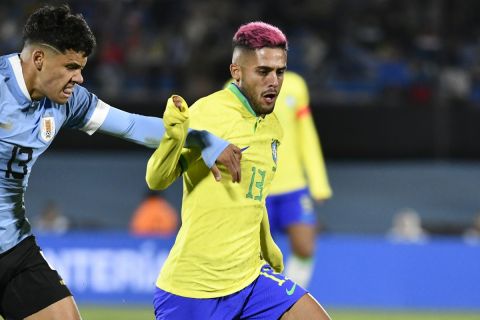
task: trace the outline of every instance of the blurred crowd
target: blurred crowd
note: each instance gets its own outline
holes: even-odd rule
[[[163,99],[175,91],[190,99],[195,99],[221,87],[229,77],[228,66],[231,56],[231,36],[240,24],[254,20],[263,20],[280,26],[290,39],[289,67],[305,76],[311,88],[312,106],[333,105],[366,105],[381,104],[387,106],[459,104],[457,105],[480,105],[480,21],[475,17],[480,8],[480,2],[473,0],[456,1],[452,0],[399,1],[391,0],[266,0],[262,1],[186,0],[66,0],[75,11],[83,14],[95,33],[99,44],[85,71],[85,85],[103,98],[121,101]],[[0,3],[0,53],[4,54],[20,50],[22,27],[26,18],[40,2],[30,0],[5,0]],[[56,5],[60,1],[43,1]]]

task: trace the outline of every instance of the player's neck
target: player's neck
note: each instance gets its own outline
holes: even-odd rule
[[[23,76],[27,90],[32,100],[40,100],[42,97],[35,88],[36,78],[36,73],[35,66],[30,61],[30,52],[24,49],[19,56]]]

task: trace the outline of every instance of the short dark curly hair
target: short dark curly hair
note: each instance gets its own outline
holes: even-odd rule
[[[35,11],[28,19],[24,27],[23,34],[23,39],[25,44],[34,43],[44,43],[54,47],[63,53],[69,50],[84,53],[84,56],[89,56],[96,46],[96,42],[95,37],[87,23],[81,14],[73,14],[68,5],[62,5],[57,7],[47,6],[42,7]]]

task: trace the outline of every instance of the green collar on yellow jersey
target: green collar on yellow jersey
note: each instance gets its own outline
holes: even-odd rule
[[[241,101],[243,105],[253,116],[257,117],[257,115],[251,106],[248,100],[245,96],[240,90],[234,83],[231,83],[227,86],[227,90],[228,89],[235,94],[237,98]]]

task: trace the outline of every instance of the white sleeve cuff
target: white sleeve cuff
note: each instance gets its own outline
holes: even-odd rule
[[[80,129],[90,135],[91,135],[102,125],[105,120],[110,109],[110,105],[107,104],[99,99],[96,107],[95,108],[91,117],[84,127]]]

